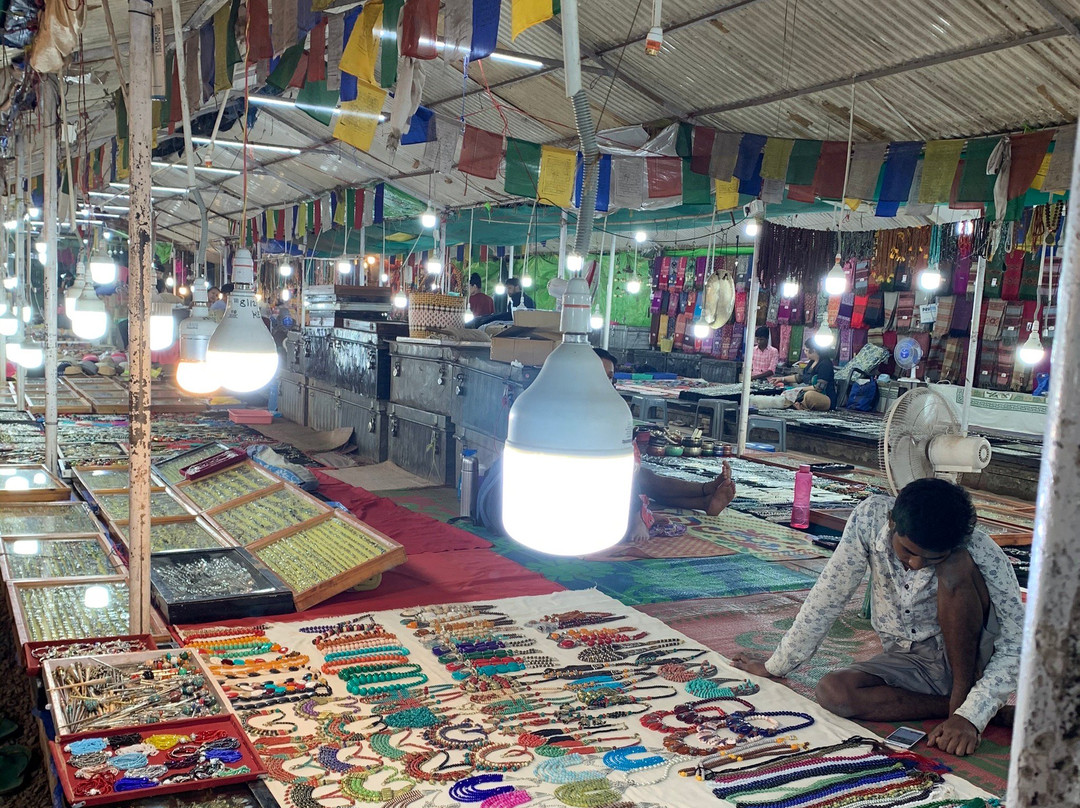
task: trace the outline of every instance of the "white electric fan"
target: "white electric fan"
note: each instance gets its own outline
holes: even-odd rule
[[[986,438],[963,436],[957,417],[944,397],[928,388],[918,387],[902,395],[889,410],[879,446],[879,460],[894,495],[914,480],[932,477],[944,478],[955,482],[957,473],[981,472],[991,460],[991,447]]]
[[[916,368],[923,356],[923,349],[916,340],[910,337],[906,337],[897,343],[893,353],[895,362],[898,367],[906,371],[910,371],[909,379],[913,381],[916,379]]]

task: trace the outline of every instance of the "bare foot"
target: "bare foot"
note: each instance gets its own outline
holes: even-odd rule
[[[713,492],[705,510],[708,515],[713,516],[717,516],[729,505],[734,498],[736,493],[735,485],[730,479],[722,484]]]

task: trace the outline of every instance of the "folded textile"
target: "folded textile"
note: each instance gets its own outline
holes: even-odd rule
[[[936,338],[944,337],[948,333],[956,300],[956,296],[944,296],[938,298],[937,305],[937,314],[932,331],[932,335]]]

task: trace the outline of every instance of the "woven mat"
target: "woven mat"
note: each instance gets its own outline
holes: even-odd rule
[[[826,552],[812,544],[810,535],[794,529],[730,509],[715,517],[696,511],[685,511],[674,509],[658,509],[658,514],[687,526],[688,535],[734,552],[745,553],[767,561],[786,561],[825,557]]]
[[[635,544],[625,541],[608,551],[582,557],[586,561],[631,561],[641,559],[665,559],[717,557],[736,554],[736,550],[721,546],[708,540],[697,537],[688,531],[686,535],[670,538],[654,538],[642,544]]]
[[[413,474],[388,461],[376,465],[329,469],[325,473],[341,482],[373,492],[398,491],[412,489],[428,488],[434,485],[431,481]]]

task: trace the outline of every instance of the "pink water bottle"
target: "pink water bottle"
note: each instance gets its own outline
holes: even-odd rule
[[[791,527],[799,529],[807,529],[809,525],[809,517],[812,482],[812,474],[809,465],[801,465],[795,475],[794,497],[791,520]]]

